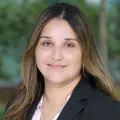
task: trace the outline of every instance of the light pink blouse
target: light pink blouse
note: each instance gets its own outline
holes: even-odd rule
[[[32,120],[40,120],[41,115],[41,111],[40,107],[42,106],[43,101],[43,97],[42,95],[40,102],[38,104],[37,109],[36,109],[34,114],[32,118]],[[61,111],[57,113],[53,119],[53,120],[57,120],[58,116],[59,116]],[[68,96],[67,101],[69,100],[70,96]],[[67,103],[67,102],[66,101],[66,103]]]

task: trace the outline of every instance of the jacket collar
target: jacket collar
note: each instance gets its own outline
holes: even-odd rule
[[[72,95],[71,96],[71,97],[67,103],[64,107],[62,111],[57,120],[73,120],[77,114],[81,112],[84,108],[87,101],[90,95],[91,88],[89,84],[86,82],[86,78],[84,79],[82,79],[78,84],[73,91]]]
[[[86,102],[90,95],[90,92],[92,88],[91,87],[88,83],[88,82],[91,78],[90,77],[86,78],[88,77],[85,78],[80,80],[80,81],[73,91],[73,92],[70,98],[64,107],[59,116],[57,120],[73,120],[76,115],[84,109],[85,105]],[[31,120],[34,113],[41,98],[42,94],[41,94],[37,100],[33,103],[28,111],[27,118],[27,120]]]

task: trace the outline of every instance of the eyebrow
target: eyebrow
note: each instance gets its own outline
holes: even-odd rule
[[[51,39],[53,37],[45,36],[40,36],[40,40],[42,38],[47,38]]]
[[[42,38],[52,39],[52,37],[48,36],[40,36],[40,40]],[[72,40],[78,41],[78,39],[72,38],[65,38],[65,40],[69,40],[67,41]]]

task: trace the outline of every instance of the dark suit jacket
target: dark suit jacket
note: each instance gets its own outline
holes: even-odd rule
[[[80,81],[73,91],[73,92],[70,98],[67,103],[64,107],[62,111],[57,120],[120,120],[120,103],[114,100],[113,100],[109,97],[103,93],[91,86],[93,85],[88,82],[85,81],[90,81],[91,78],[88,79],[90,80],[86,80],[86,79]],[[39,99],[38,99],[33,103],[29,109],[27,116],[27,120],[31,120],[34,113],[36,109],[38,103],[42,95],[40,95]]]

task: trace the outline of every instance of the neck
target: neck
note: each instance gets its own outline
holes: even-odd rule
[[[53,104],[53,105],[57,104],[61,104],[65,102],[66,102],[66,101],[69,95],[70,96],[71,95],[74,89],[80,80],[81,78],[81,76],[78,77],[78,78],[72,81],[70,81],[70,82],[63,85],[57,85],[49,83],[46,81],[45,82],[45,86],[44,99],[49,103]]]

